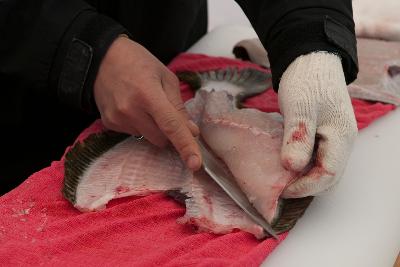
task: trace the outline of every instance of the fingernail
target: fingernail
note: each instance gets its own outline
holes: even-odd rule
[[[197,170],[200,166],[200,160],[198,156],[196,155],[191,155],[187,160],[187,164],[188,168],[190,168],[192,170]]]

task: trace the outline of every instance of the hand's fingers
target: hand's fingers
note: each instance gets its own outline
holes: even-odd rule
[[[153,104],[146,106],[149,113],[153,118],[161,130],[171,142],[177,150],[182,158],[190,169],[195,170],[199,169],[201,165],[201,155],[197,144],[190,130],[185,122],[185,118],[175,109],[165,96],[160,96],[159,99],[153,101]]]
[[[304,116],[297,116],[290,114],[285,114],[284,121],[284,134],[282,147],[281,154],[281,160],[284,167],[289,170],[296,171],[300,171],[304,169],[310,161],[313,151],[315,141],[316,121],[312,118],[308,118]]]
[[[193,136],[198,136],[199,134],[199,129],[197,125],[193,122],[184,105],[181,95],[179,87],[179,81],[177,77],[171,72],[168,72],[162,80],[162,86],[168,99],[178,112],[180,112],[183,117],[183,118],[187,118],[185,122],[190,130]]]
[[[297,84],[290,83],[286,80],[281,81],[281,87],[278,93],[279,95],[279,104],[284,117],[284,134],[281,153],[281,160],[282,164],[286,169],[297,172],[303,170],[309,162],[312,156],[315,140],[315,136],[317,120],[316,103],[309,99],[313,99],[305,93],[297,93],[296,88]]]
[[[349,155],[349,142],[353,142],[348,137],[340,136],[331,126],[322,126],[318,128],[317,132],[320,137],[318,147],[317,155],[315,161],[315,163],[310,171],[298,179],[286,188],[282,196],[288,198],[294,198],[315,195],[329,190],[334,186],[342,175]]]

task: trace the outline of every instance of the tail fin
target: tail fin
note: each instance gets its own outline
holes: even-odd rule
[[[191,88],[196,91],[201,89],[208,91],[214,90],[216,91],[223,90],[228,92],[228,93],[236,98],[237,107],[241,107],[241,102],[247,98],[262,93],[272,86],[271,75],[272,74],[251,68],[240,69],[229,67],[228,68],[217,70],[213,70],[201,72],[194,72],[188,71],[178,72],[177,75],[180,80],[188,83]]]

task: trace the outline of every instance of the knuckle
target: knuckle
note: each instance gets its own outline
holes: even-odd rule
[[[129,114],[131,109],[131,105],[129,101],[121,101],[117,104],[116,109],[116,113],[121,115],[125,115]]]
[[[132,93],[134,92],[134,90],[130,90],[129,92],[122,97],[119,97],[117,101],[115,103],[115,110],[114,112],[119,115],[125,115],[130,114],[136,98],[136,94]]]
[[[111,130],[118,130],[118,124],[115,119],[114,116],[111,116],[106,114],[105,116],[102,116],[102,122],[105,127]]]

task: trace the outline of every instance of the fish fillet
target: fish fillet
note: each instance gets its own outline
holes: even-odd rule
[[[194,120],[198,123],[202,136],[213,152],[222,159],[232,173],[241,188],[255,207],[270,224],[276,215],[280,195],[284,188],[297,176],[281,167],[280,152],[283,134],[283,123],[276,120],[270,114],[253,109],[237,109],[233,104],[231,96],[224,91],[208,93],[202,90],[187,104],[189,112]]]

